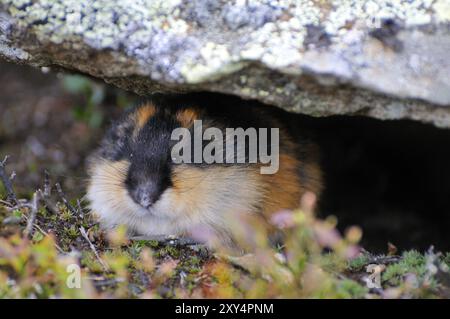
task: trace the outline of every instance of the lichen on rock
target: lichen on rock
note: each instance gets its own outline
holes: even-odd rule
[[[0,0],[0,55],[9,60],[41,66],[54,65],[95,76],[140,94],[147,94],[155,90],[211,90],[229,93],[270,103],[289,110],[321,116],[333,114],[360,114],[384,119],[407,118],[433,123],[439,126],[450,127],[450,58],[450,6],[448,0],[381,1],[363,0],[244,0],[224,1],[202,0],[190,1],[172,0]]]

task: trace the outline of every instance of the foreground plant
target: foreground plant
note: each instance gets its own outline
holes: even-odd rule
[[[80,201],[71,201],[66,198],[60,185],[51,187],[47,174],[42,189],[28,199],[18,199],[10,185],[1,197],[0,206],[0,298],[398,298],[449,297],[449,256],[429,251],[424,255],[414,251],[392,256],[374,256],[357,246],[362,233],[358,227],[350,227],[343,236],[337,231],[335,218],[317,219],[312,212],[315,201],[314,195],[308,194],[303,198],[300,210],[279,212],[269,222],[253,217],[236,218],[235,229],[239,245],[247,250],[247,254],[231,256],[225,250],[213,252],[203,246],[190,241],[170,238],[149,240],[128,239],[124,227],[109,233],[104,233],[83,209]],[[269,241],[268,222],[272,231],[281,231],[284,235],[282,246],[275,246]]]

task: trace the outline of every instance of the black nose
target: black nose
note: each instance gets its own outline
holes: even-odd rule
[[[131,196],[136,203],[147,209],[153,205],[159,198],[161,194],[160,188],[154,183],[149,182],[139,185],[137,185],[130,193]]]

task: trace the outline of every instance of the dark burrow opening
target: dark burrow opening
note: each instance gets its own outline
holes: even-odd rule
[[[372,252],[386,253],[389,241],[400,250],[409,249],[427,250],[432,245],[439,251],[450,251],[450,129],[440,129],[431,125],[409,120],[380,120],[359,116],[337,116],[317,118],[286,113],[280,118],[287,125],[295,127],[294,134],[299,134],[303,140],[312,137],[319,144],[321,151],[321,161],[325,189],[321,197],[318,213],[322,218],[334,214],[338,220],[338,228],[343,232],[349,225],[359,225],[363,231],[362,246]],[[238,105],[242,107],[254,103],[230,96],[203,92],[195,94],[195,99],[206,100],[205,104],[226,108],[230,105]],[[229,108],[229,112],[235,112],[234,108]],[[263,107],[255,103],[255,107]]]
[[[318,138],[322,147],[322,158],[326,187],[322,197],[320,213],[323,217],[331,214],[338,217],[338,227],[343,230],[350,225],[359,225],[364,232],[362,246],[369,250],[379,252],[386,252],[389,241],[400,249],[413,249],[424,250],[433,245],[437,250],[446,251],[450,250],[450,130],[439,129],[429,125],[407,120],[384,121],[361,117],[352,117],[342,116],[314,120],[314,126],[318,128]]]

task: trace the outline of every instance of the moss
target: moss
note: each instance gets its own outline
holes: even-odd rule
[[[38,215],[44,217],[42,218],[47,218],[49,215],[49,213],[45,207],[42,207],[38,209],[37,213]]]
[[[68,236],[69,239],[74,239],[78,237],[79,235],[79,231],[75,225],[72,225],[72,226],[64,228],[65,232],[65,235]]]
[[[348,261],[347,268],[352,271],[357,271],[361,270],[364,266],[366,266],[369,260],[369,256],[365,254],[361,254],[358,256]]]
[[[63,221],[67,221],[71,220],[72,216],[72,214],[68,208],[66,206],[62,205],[58,205],[58,208],[60,212],[60,217]]]
[[[344,271],[346,268],[347,264],[340,258],[334,254],[330,253],[328,253],[321,257],[319,262],[322,268],[327,271],[332,272],[337,272]]]
[[[110,242],[109,246],[102,239],[105,235],[97,224],[93,224],[87,213],[83,218],[71,214],[63,204],[57,203],[62,214],[53,214],[41,207],[35,221],[45,230],[51,229],[57,239],[35,232],[32,242],[22,236],[23,225],[18,225],[17,237],[11,238],[0,237],[0,244],[3,250],[16,254],[13,258],[0,258],[0,264],[13,268],[12,272],[24,281],[17,284],[16,292],[11,291],[7,285],[8,281],[4,269],[0,267],[0,297],[14,297],[14,292],[29,297],[70,297],[77,293],[81,296],[108,297],[141,297],[143,293],[158,297],[254,297],[267,298],[284,297],[361,298],[368,297],[368,290],[359,279],[367,273],[363,267],[370,261],[369,256],[364,254],[347,261],[347,250],[349,243],[344,238],[336,239],[336,250],[328,249],[329,253],[323,254],[324,248],[318,243],[315,230],[326,225],[327,229],[336,223],[325,222],[301,213],[296,220],[299,226],[298,231],[288,232],[287,244],[280,250],[288,256],[288,265],[277,259],[272,264],[271,259],[276,251],[263,247],[260,255],[254,256],[256,263],[264,268],[254,272],[233,266],[228,262],[217,259],[207,250],[181,246],[165,245],[155,241]],[[383,288],[393,286],[402,291],[401,297],[435,297],[443,284],[434,279],[429,268],[431,253],[424,255],[416,251],[409,251],[402,254],[400,261],[388,266],[382,274]],[[85,273],[99,285],[97,293],[105,293],[93,296],[91,290],[66,292],[64,282],[67,276],[66,263],[80,265]],[[80,224],[85,227],[102,260],[107,264],[107,271],[79,231]],[[60,259],[69,258],[68,254],[59,254],[55,247],[56,242],[65,252],[76,250],[81,253],[80,257],[68,262]],[[29,213],[27,208],[8,212],[0,203],[0,220],[2,214],[22,216]],[[410,283],[408,274],[413,274],[417,278],[418,288]],[[43,287],[37,292],[27,284],[37,282]],[[445,254],[440,259],[448,265],[450,261],[450,254]],[[48,272],[60,277],[49,279]],[[275,276],[267,281],[267,276]]]
[[[411,250],[406,252],[402,254],[402,262],[410,268],[418,267],[419,266],[423,265],[426,261],[426,259],[424,255],[419,252],[415,250]]]
[[[44,239],[44,235],[40,232],[34,232],[32,239],[33,242],[36,243],[37,243],[43,240]]]
[[[156,252],[156,256],[161,257],[159,258],[169,256],[173,258],[179,258],[181,254],[180,249],[176,247],[168,245],[166,246],[161,248]]]
[[[134,244],[140,247],[144,247],[157,248],[159,246],[159,242],[156,240],[140,240],[138,241],[134,241]]]
[[[403,253],[402,256],[401,261],[387,266],[386,270],[382,274],[382,281],[390,285],[396,286],[401,285],[404,281],[404,277],[408,274],[412,274],[416,276],[419,280],[422,280],[426,272],[426,260],[425,256],[414,250]]]
[[[201,269],[202,262],[200,258],[196,256],[191,256],[193,257],[188,257],[182,260],[178,266],[178,271],[183,271],[187,273],[188,274],[195,274],[200,273]]]

